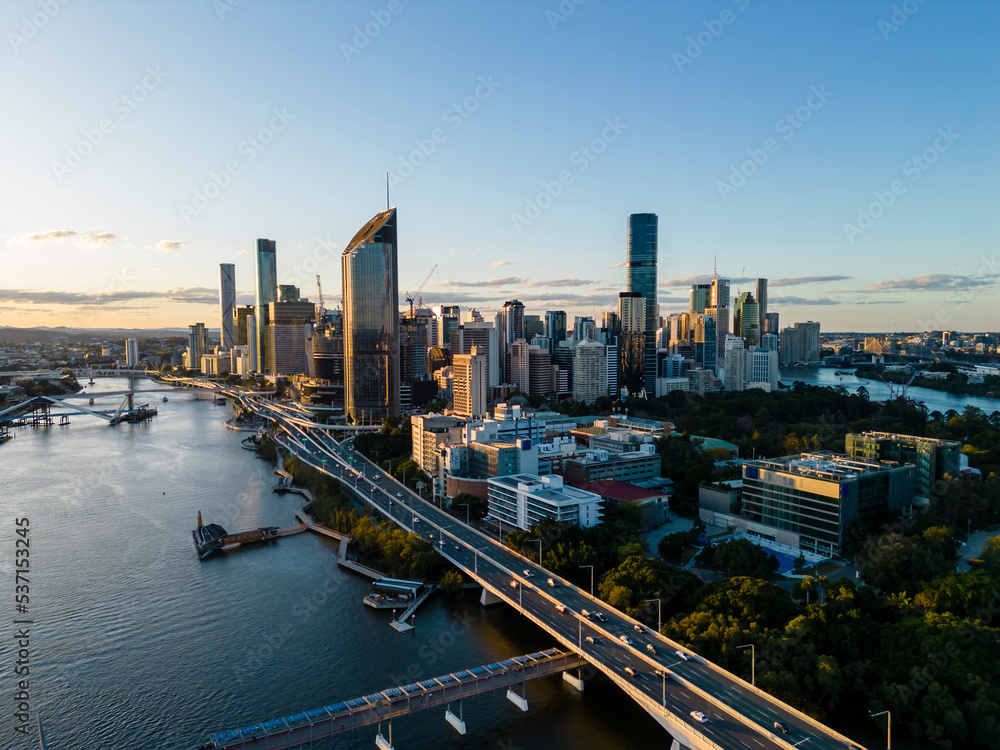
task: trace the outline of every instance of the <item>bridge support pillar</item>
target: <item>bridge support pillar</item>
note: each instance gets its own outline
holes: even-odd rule
[[[690,750],[688,747],[680,743],[677,739],[673,739],[670,750]]]
[[[483,606],[491,606],[503,603],[504,601],[484,587],[480,599],[480,604]]]
[[[563,673],[563,679],[579,691],[584,692],[584,683],[582,679],[573,675],[568,670]]]
[[[390,741],[385,739],[385,737],[381,733],[377,734],[375,743],[377,748],[380,750],[393,750],[393,747]]]
[[[528,704],[525,698],[516,694],[512,689],[508,689],[507,694],[507,698],[524,712],[528,712]]]
[[[467,733],[466,728],[466,724],[464,720],[455,715],[449,708],[446,712],[445,718],[448,723],[453,726],[460,735],[464,735]]]

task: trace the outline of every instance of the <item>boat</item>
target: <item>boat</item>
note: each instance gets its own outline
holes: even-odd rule
[[[225,398],[221,397],[215,397],[212,402],[216,405],[225,405],[227,402]]]
[[[164,396],[161,401],[165,403],[168,402],[168,397]]]
[[[94,403],[95,403],[93,398],[90,398],[89,401],[89,405],[94,405]]]

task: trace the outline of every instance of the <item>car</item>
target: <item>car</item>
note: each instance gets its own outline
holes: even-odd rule
[[[625,635],[622,635],[618,638],[622,641],[621,642],[628,646],[632,646],[632,642],[629,637]]]
[[[607,623],[607,619],[602,612],[597,612],[594,616],[596,620],[602,623]]]
[[[443,547],[446,545],[445,541],[442,537],[439,541],[440,546]]]
[[[787,725],[780,721],[775,721],[773,725],[775,730],[782,732],[784,734],[789,734],[790,730]]]
[[[586,642],[591,645],[595,645],[595,641],[594,637],[588,635],[585,639]]]
[[[417,517],[414,517],[413,522],[414,524],[419,523],[421,519]]]
[[[453,546],[455,551],[461,551],[461,549],[460,545],[456,544],[454,545]]]
[[[655,669],[655,675],[664,679],[670,679],[670,673],[665,670]]]
[[[634,630],[639,633],[644,633],[644,631],[643,627],[639,624],[635,624],[634,626]]]
[[[556,607],[557,611],[563,613],[567,612],[567,609],[565,605],[561,604],[557,604]]]
[[[708,722],[708,717],[703,713],[699,711],[693,711],[689,713],[691,717],[698,722],[703,724]]]
[[[548,577],[547,582],[550,587],[557,587],[557,583],[554,578],[549,578]]]
[[[516,589],[518,585],[518,582],[515,580],[511,580],[510,583],[511,588],[515,588]]]
[[[636,677],[638,675],[637,674],[634,669],[629,666],[627,666],[623,669],[625,673],[632,677]]]
[[[532,572],[528,569],[524,569],[523,572],[524,577],[528,578],[532,576]]]
[[[680,650],[678,650],[674,653],[683,660],[686,661],[690,661],[690,657],[687,653]]]
[[[588,610],[584,609],[582,609],[580,613],[582,616],[587,618],[588,619],[592,619],[592,615],[591,614]]]
[[[398,498],[402,498],[403,497],[403,493],[401,492],[397,492],[397,496]]]
[[[657,655],[657,651],[654,645],[652,644],[647,644],[646,649],[649,653],[653,655]]]
[[[391,507],[395,505],[394,501],[390,500],[389,502],[389,506]]]

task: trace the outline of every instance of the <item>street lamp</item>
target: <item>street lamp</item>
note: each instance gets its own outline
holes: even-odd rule
[[[888,710],[877,713],[870,713],[870,715],[873,719],[882,715],[887,715],[887,750],[891,750],[891,714],[889,710]]]
[[[593,597],[594,583],[594,565],[581,565],[580,569],[586,568],[590,568],[591,572],[591,597]]]
[[[751,648],[752,658],[752,685],[755,686],[755,648],[754,644],[749,644],[745,645],[741,645],[736,648],[740,649]]]
[[[543,539],[532,539],[528,542],[533,542],[537,541],[539,544],[539,566],[542,567],[542,558],[543,554],[542,547]]]
[[[659,633],[662,627],[662,606],[661,599],[656,598],[654,599],[650,599],[644,600],[644,603],[647,603],[655,601],[658,605],[658,621],[657,632]]]

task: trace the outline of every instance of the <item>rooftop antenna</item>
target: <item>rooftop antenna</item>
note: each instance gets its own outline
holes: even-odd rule
[[[386,175],[386,192],[387,212],[390,208],[389,197],[389,173],[387,170]]]

